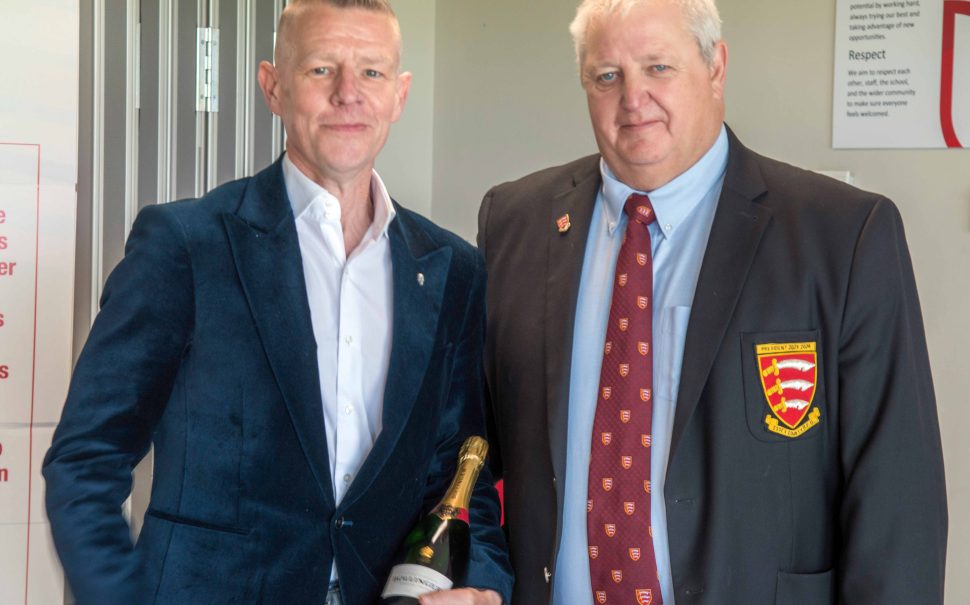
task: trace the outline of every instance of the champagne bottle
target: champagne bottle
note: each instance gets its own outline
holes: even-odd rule
[[[403,563],[396,565],[391,571],[382,595],[382,605],[412,605],[417,603],[417,597],[428,592],[450,589],[456,583],[462,582],[467,568],[469,545],[469,516],[468,509],[474,486],[487,454],[488,444],[483,438],[474,436],[467,439],[460,450],[458,468],[452,482],[440,503],[412,529],[405,541],[406,555]]]

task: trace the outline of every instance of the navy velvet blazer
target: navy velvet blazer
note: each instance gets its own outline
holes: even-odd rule
[[[278,162],[254,177],[223,185],[200,199],[144,208],[133,227],[124,258],[106,284],[101,310],[76,367],[62,418],[44,464],[48,511],[56,547],[79,605],[279,603],[323,605],[334,560],[346,604],[361,605],[375,602],[408,530],[442,495],[456,467],[458,449],[466,436],[483,433],[481,350],[483,342],[484,266],[469,244],[400,206],[389,230],[393,270],[393,338],[383,411],[383,429],[341,504],[334,504],[313,335],[295,224]],[[511,581],[494,490],[485,472],[475,492],[471,511],[472,549],[467,585],[496,589],[508,600]],[[131,487],[131,471],[153,443],[155,448],[152,494],[143,529],[134,547],[120,509]]]

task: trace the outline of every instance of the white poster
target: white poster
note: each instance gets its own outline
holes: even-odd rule
[[[64,582],[52,545],[44,508],[41,466],[62,406],[71,370],[77,166],[79,9],[76,0],[41,0],[0,3],[0,55],[3,59],[3,76],[0,80],[0,571],[0,604],[59,605],[64,602]]]
[[[970,0],[837,0],[833,110],[833,148],[970,148]]]

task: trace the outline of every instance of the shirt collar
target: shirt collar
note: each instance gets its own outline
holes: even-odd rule
[[[689,216],[693,210],[722,178],[726,168],[729,148],[726,129],[723,124],[720,133],[712,147],[689,169],[668,183],[653,191],[640,193],[648,194],[663,235],[668,239]],[[636,190],[618,180],[606,164],[605,160],[601,157],[600,168],[602,180],[601,194],[603,198],[608,228],[611,235],[620,224],[626,199]]]
[[[299,218],[315,206],[322,206],[329,200],[337,202],[334,207],[333,215],[339,223],[340,213],[339,200],[324,188],[308,177],[292,163],[287,154],[284,154],[282,166],[286,191],[295,218]],[[367,234],[375,240],[386,236],[388,228],[396,215],[396,211],[384,184],[376,170],[372,170],[370,192],[374,205],[374,219]]]

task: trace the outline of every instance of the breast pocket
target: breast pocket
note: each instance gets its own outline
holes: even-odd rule
[[[820,433],[819,425],[827,420],[824,393],[820,331],[746,333],[741,335],[742,365],[746,420],[751,433],[759,440],[769,442],[787,442],[797,439],[811,439]]]

